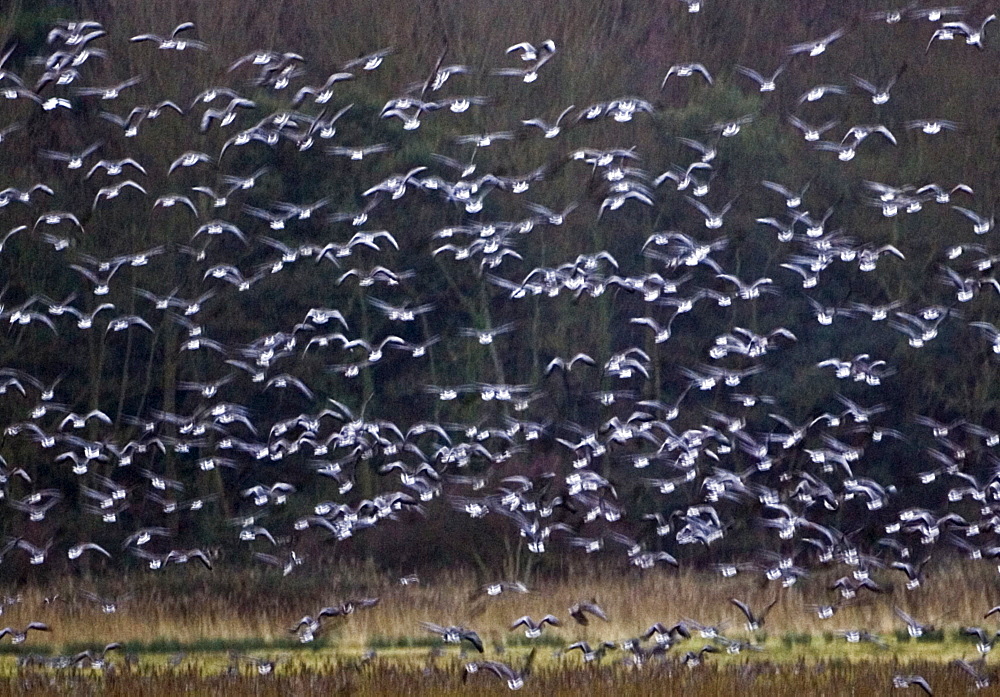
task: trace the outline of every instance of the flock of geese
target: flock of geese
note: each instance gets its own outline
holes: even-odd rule
[[[809,88],[783,126],[807,143],[802,158],[834,158],[874,213],[871,230],[938,209],[951,217],[929,290],[939,301],[919,308],[883,294],[838,305],[838,278],[907,262],[906,240],[880,245],[835,224],[841,212],[805,181],[738,182],[774,194],[772,209],[757,211],[754,231],[731,229],[741,201],[720,196],[730,144],[755,126],[755,114],[726,115],[676,139],[690,158],[657,174],[660,157],[628,145],[660,113],[659,94],[685,81],[694,100],[723,81],[696,59],[667,66],[647,97],[628,95],[541,116],[505,113],[473,86],[478,79],[542,84],[564,49],[551,40],[512,44],[486,75],[442,57],[371,116],[392,142],[371,142],[348,121],[361,110],[341,96],[398,55],[388,47],[325,69],[293,51],[259,50],[233,60],[222,84],[192,86],[181,77],[186,54],[217,51],[190,22],[128,40],[154,54],[159,70],[178,70],[173,92],[139,104],[146,75],[94,84],[95,64],[106,74],[124,43],[94,21],[68,21],[50,30],[46,52],[14,69],[11,48],[0,60],[0,258],[30,249],[49,260],[48,288],[6,287],[2,300],[3,500],[6,538],[0,554],[33,569],[59,555],[69,564],[118,565],[123,552],[157,573],[191,562],[212,570],[220,551],[176,543],[177,530],[216,505],[238,510],[217,534],[227,555],[242,544],[248,559],[290,573],[309,561],[308,540],[347,540],[377,526],[418,527],[429,514],[486,520],[522,539],[531,554],[594,554],[643,570],[709,563],[724,577],[755,573],[776,587],[774,601],[759,609],[732,599],[754,633],[786,589],[824,567],[844,570],[817,614],[824,618],[862,594],[918,593],[931,557],[1000,558],[1000,424],[942,416],[934,403],[921,414],[896,413],[880,402],[880,385],[907,380],[906,357],[890,363],[887,344],[914,352],[935,342],[946,327],[970,327],[988,353],[1000,353],[1000,328],[988,319],[966,320],[994,289],[993,210],[975,182],[875,183],[853,161],[860,150],[914,147],[912,139],[960,137],[959,114],[895,116],[892,97],[911,86],[904,68],[885,81],[852,78]],[[72,347],[123,341],[148,349],[174,324],[180,329],[176,413],[144,398],[135,413],[61,389],[70,382],[37,362],[34,348],[58,341],[74,368]],[[606,300],[624,316],[604,355],[545,356],[536,382],[503,373],[504,356],[530,349],[530,308],[573,297],[576,314]],[[829,394],[829,411],[800,419],[754,385],[783,380],[780,353],[821,338],[829,325],[873,339],[868,353],[829,356],[814,367],[816,390],[831,368],[844,389]],[[992,50],[991,15],[913,4],[864,18],[865,26],[913,33],[945,74],[952,54]],[[753,319],[779,297],[808,297],[811,310],[800,326],[772,326],[750,319],[719,334],[699,356],[667,352],[679,334],[724,307]],[[842,28],[792,45],[764,71],[735,65],[732,82],[766,99],[792,71],[815,71],[850,30]],[[508,129],[447,136],[443,150],[377,181],[371,174],[425,126],[462,134],[466,111],[506,120]],[[527,141],[538,151],[598,123],[618,140],[576,148],[521,174],[490,172],[490,153]],[[579,255],[559,260],[524,258],[528,239],[561,237],[574,226],[636,236],[630,258],[580,242]],[[293,275],[317,279],[303,312],[243,343],[237,326],[275,315],[269,292]],[[405,410],[379,395],[384,413],[371,414],[361,384],[388,364],[421,387]],[[171,242],[122,252],[108,228],[115,215],[145,211]],[[361,185],[341,211],[338,192],[302,201],[303,172],[333,161]],[[440,293],[493,295],[493,321],[457,328],[442,310]],[[689,638],[697,622],[654,627],[624,648],[637,663]],[[431,363],[475,355],[483,375],[471,384],[435,384]],[[321,609],[291,629],[309,642],[328,620],[378,603],[366,598]],[[738,262],[747,235],[772,238],[778,261],[766,274]],[[914,480],[877,481],[887,445],[912,448]],[[841,127],[831,98],[871,101],[873,123]],[[489,673],[519,688],[531,667],[475,660],[464,674]],[[709,643],[684,658],[692,666],[714,651],[754,648],[702,626]],[[422,629],[484,652],[479,635],[469,628],[426,622]],[[579,176],[576,200],[546,200],[544,183],[558,174]],[[735,556],[717,551],[735,527],[761,541],[757,551]],[[431,298],[418,296],[417,265],[442,279],[464,278]],[[548,615],[513,622],[530,640],[561,621]],[[24,139],[40,143],[33,161],[13,163],[2,153]],[[380,229],[377,222],[419,208],[430,212],[403,229]],[[677,221],[673,230],[643,230],[639,222],[667,209]],[[596,661],[614,646],[577,642],[568,648]],[[579,624],[607,616],[595,602],[569,612]],[[392,414],[428,404],[426,419],[401,424]],[[984,663],[961,663],[981,687],[990,682]],[[165,128],[154,153],[129,144]],[[488,585],[485,595],[525,589],[514,581]],[[879,641],[870,631],[844,630],[847,641]],[[894,686],[930,688],[919,676],[900,676]],[[0,631],[18,641],[48,625]],[[329,304],[351,287],[362,304]],[[182,267],[184,285],[154,287]],[[625,481],[642,485],[638,501],[625,497]],[[987,632],[978,639],[984,659],[995,638]],[[268,200],[261,191],[282,190],[291,201]],[[98,666],[106,651],[77,657]],[[322,380],[304,368],[319,362]],[[897,608],[909,628],[921,625]],[[283,517],[291,505],[308,513]],[[578,396],[587,408],[566,408]]]

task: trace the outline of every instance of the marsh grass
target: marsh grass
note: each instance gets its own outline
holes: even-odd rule
[[[491,695],[510,694],[505,684],[487,673],[473,675],[463,684],[463,661],[449,660],[430,666],[414,666],[378,659],[362,666],[346,662],[330,663],[316,669],[294,661],[278,667],[273,675],[261,676],[249,670],[207,672],[195,667],[166,668],[141,666],[103,674],[77,670],[63,671],[26,670],[0,681],[0,696],[57,694],[119,696],[196,694],[201,695],[388,695]],[[891,691],[894,674],[922,674],[939,694],[963,694],[973,686],[970,679],[953,666],[931,662],[898,663],[839,660],[789,665],[769,662],[703,665],[691,670],[674,661],[648,664],[637,670],[610,663],[581,670],[567,665],[541,665],[525,681],[525,694],[634,696],[651,694],[703,697],[738,693],[749,696],[787,697],[805,695],[878,695]]]
[[[817,574],[786,590],[741,575],[731,579],[693,570],[639,574],[573,568],[561,577],[535,580],[530,593],[472,597],[486,579],[469,572],[452,571],[423,579],[419,586],[403,586],[367,564],[345,564],[328,568],[325,574],[281,577],[274,574],[182,569],[170,575],[143,574],[115,579],[66,579],[56,586],[7,589],[5,594],[20,597],[20,602],[6,606],[2,623],[16,627],[38,620],[50,624],[52,633],[33,632],[24,645],[0,644],[0,656],[27,653],[70,653],[118,640],[135,653],[289,652],[302,656],[357,656],[366,649],[423,652],[441,642],[421,628],[421,621],[475,628],[489,649],[499,647],[522,650],[535,645],[548,652],[578,641],[620,640],[637,636],[654,622],[672,623],[687,618],[722,627],[725,634],[766,645],[772,659],[806,657],[812,659],[886,653],[879,649],[849,645],[836,632],[847,629],[867,629],[891,643],[890,655],[975,656],[975,640],[960,633],[960,627],[982,623],[982,615],[1000,597],[1000,581],[980,566],[958,562],[940,570],[915,591],[894,590],[883,595],[873,595],[841,609],[831,620],[820,620],[806,606],[835,599],[826,588],[834,576]],[[298,619],[347,598],[377,595],[381,600],[375,608],[325,620],[316,641],[301,645],[289,630]],[[758,608],[777,596],[779,600],[760,631],[751,637],[730,598],[739,598]],[[514,619],[526,614],[538,618],[549,612],[564,620],[561,627],[547,628],[539,639],[527,639],[521,630],[507,631]],[[610,622],[593,619],[587,627],[576,625],[566,611],[574,603],[595,598],[608,614]],[[935,629],[913,641],[892,610],[894,604]],[[118,612],[105,614],[99,605],[79,599],[81,589],[119,598]],[[60,598],[45,604],[56,593]]]

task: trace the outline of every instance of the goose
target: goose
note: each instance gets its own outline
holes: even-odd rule
[[[701,142],[691,138],[679,137],[678,142],[700,153],[700,163],[705,164],[709,163],[717,156],[717,148],[713,145]],[[690,174],[690,166],[687,173]]]
[[[599,220],[607,209],[613,211],[621,208],[627,200],[634,199],[646,205],[651,206],[655,205],[653,200],[645,193],[639,190],[628,190],[621,193],[612,194],[603,199],[598,214]]]
[[[799,96],[797,103],[801,105],[806,102],[815,102],[830,94],[843,95],[847,94],[847,90],[844,86],[829,84],[821,84],[810,88]]]
[[[661,90],[665,87],[668,80],[673,74],[679,77],[688,77],[697,73],[701,75],[710,86],[714,81],[712,76],[704,65],[700,63],[694,62],[692,63],[683,63],[674,65],[669,68],[661,84]]]
[[[905,14],[915,7],[917,1],[912,1],[902,8],[897,9],[881,10],[872,11],[865,14],[866,18],[873,21],[880,21],[889,24],[897,24],[902,21]]]
[[[484,646],[478,634],[474,631],[458,626],[442,626],[427,622],[421,622],[421,626],[426,630],[432,633],[440,635],[445,643],[459,643],[462,641],[467,641],[480,653],[484,653]]]
[[[841,28],[819,39],[802,42],[788,47],[787,52],[793,55],[804,53],[808,53],[809,57],[815,57],[825,53],[830,44],[846,35],[846,29]]]
[[[34,193],[39,192],[45,193],[51,196],[55,195],[54,191],[48,185],[41,183],[36,183],[24,191],[13,186],[0,191],[0,207],[6,206],[12,201],[16,201],[27,205],[31,203],[31,198]]]
[[[570,203],[560,210],[554,210],[540,204],[529,202],[525,203],[525,207],[531,211],[537,216],[534,220],[539,223],[556,226],[560,226],[564,224],[567,218],[580,204],[574,201]]]
[[[749,631],[754,632],[758,630],[763,626],[765,618],[770,611],[777,603],[780,598],[776,596],[760,613],[755,614],[745,602],[734,598],[730,598],[730,603],[737,607],[743,613],[747,619],[746,627]]]
[[[96,209],[97,205],[103,201],[107,201],[118,197],[123,190],[127,188],[132,188],[140,192],[145,195],[148,195],[148,191],[136,182],[130,179],[117,184],[99,189],[93,200],[92,207],[92,211]]]
[[[655,635],[655,641],[659,644],[669,643],[679,637],[683,639],[691,639],[691,632],[685,622],[679,622],[669,627],[657,621],[647,629],[641,636],[644,641]]]
[[[752,113],[729,121],[713,123],[708,130],[719,133],[721,137],[727,138],[735,136],[741,131],[743,126],[750,123],[755,119]]]
[[[554,52],[544,52],[539,55],[531,64],[523,68],[503,68],[494,70],[492,75],[502,76],[519,77],[524,83],[529,84],[534,83],[539,78],[539,69],[554,56]]]
[[[347,71],[356,67],[368,72],[375,70],[382,65],[385,58],[392,53],[393,48],[384,48],[362,56],[347,62],[342,65],[342,70]]]
[[[914,19],[926,19],[931,22],[938,22],[946,15],[961,15],[965,13],[966,8],[958,6],[935,6],[937,7],[919,8],[913,8],[909,10],[909,16]]]
[[[69,548],[68,553],[68,559],[73,560],[80,558],[84,552],[92,550],[98,552],[108,558],[111,559],[111,554],[101,546],[94,543],[80,543]]]
[[[838,159],[843,162],[849,161],[855,158],[857,142],[849,144],[826,141],[820,141],[813,144],[814,147],[819,150],[828,151],[837,153]]]
[[[978,27],[972,26],[962,21],[945,22],[940,25],[941,28],[935,34],[942,31],[951,31],[956,32],[964,36],[966,44],[975,46],[982,51],[984,48],[982,42],[987,24],[997,19],[996,14],[990,14],[982,21]]]
[[[0,629],[0,639],[9,634],[13,644],[19,644],[25,641],[30,630],[42,631],[49,632],[53,630],[46,624],[41,622],[33,621],[28,624],[23,630],[7,627]]]
[[[510,332],[514,330],[516,323],[510,322],[494,328],[485,329],[467,328],[459,328],[458,332],[459,336],[470,337],[474,337],[480,345],[491,345],[496,337]]]
[[[187,168],[192,167],[203,162],[214,162],[213,158],[206,153],[193,151],[187,151],[173,161],[169,167],[168,171],[168,175],[172,174],[175,170],[182,167]]]
[[[950,202],[952,196],[957,192],[967,193],[970,197],[975,193],[970,186],[960,183],[948,189],[934,183],[932,183],[916,189],[917,195],[933,195],[935,202],[939,204],[946,204]]]
[[[501,582],[490,583],[483,585],[470,595],[470,600],[474,600],[485,596],[492,597],[496,597],[502,594],[511,592],[523,594],[528,593],[529,589],[520,581],[510,582],[499,581]]]
[[[527,42],[520,42],[508,47],[504,52],[508,54],[513,53],[518,53],[522,61],[531,62],[538,60],[540,56],[547,54],[551,54],[556,52],[556,46],[554,40],[548,39],[540,44],[538,48]]]
[[[506,664],[495,661],[483,661],[467,663],[464,668],[463,683],[467,681],[469,676],[483,671],[489,672],[500,679],[506,681],[507,687],[512,691],[521,689],[524,685],[525,680],[530,673],[535,654],[535,648],[526,659],[524,667],[519,671]]]
[[[731,209],[735,199],[731,200],[726,204],[716,213],[711,210],[700,201],[688,196],[684,196],[685,200],[699,211],[704,216],[705,222],[705,226],[709,229],[717,229],[722,227],[726,213]]]
[[[107,87],[83,87],[75,89],[75,94],[79,96],[98,96],[103,100],[109,100],[116,99],[120,96],[122,91],[139,83],[143,80],[141,76],[135,76],[121,83]]]
[[[985,630],[980,627],[967,626],[960,629],[963,635],[976,637],[977,641],[977,649],[983,656],[992,650],[993,646],[1000,637],[1000,630],[991,636]]]
[[[560,621],[551,614],[547,614],[536,622],[530,616],[526,615],[519,618],[512,623],[509,628],[511,631],[523,625],[525,628],[525,636],[528,638],[536,638],[540,636],[546,623],[556,627],[561,626]]]
[[[87,600],[99,605],[103,614],[113,614],[117,612],[121,603],[131,598],[134,594],[130,593],[120,596],[103,597],[89,591],[81,591],[80,595]]]
[[[993,676],[984,672],[985,666],[985,654],[974,662],[970,662],[963,659],[957,659],[952,662],[972,678],[977,689],[983,689],[987,687],[991,684],[991,679]]]
[[[630,122],[637,111],[650,114],[654,113],[655,109],[651,103],[645,100],[635,97],[628,97],[613,100],[607,103],[604,113],[618,123]]]
[[[570,651],[579,650],[585,662],[599,661],[605,654],[609,650],[617,649],[617,643],[609,641],[604,641],[595,649],[591,648],[590,644],[586,641],[579,641],[573,643],[566,647],[563,653],[569,653]]]
[[[812,183],[808,182],[802,187],[796,191],[794,191],[778,183],[771,181],[765,180],[761,182],[764,187],[774,191],[784,197],[787,208],[797,208],[802,204],[802,199]]]
[[[794,115],[790,115],[787,117],[790,124],[803,133],[804,139],[808,142],[814,142],[819,141],[820,137],[825,133],[838,125],[840,121],[829,121],[819,126],[812,126],[806,123]]]
[[[345,157],[353,161],[360,161],[372,155],[379,154],[392,151],[392,146],[387,143],[378,143],[374,144],[361,146],[331,146],[325,149],[326,154]]]
[[[137,35],[130,38],[129,41],[135,43],[146,41],[151,41],[157,44],[157,48],[161,50],[173,50],[182,51],[188,48],[192,48],[202,50],[208,50],[208,45],[200,41],[187,39],[179,39],[178,34],[193,29],[195,26],[193,22],[184,22],[175,26],[168,38],[150,33]]]
[[[14,87],[7,87],[0,89],[0,96],[7,100],[27,99],[41,105],[45,103],[37,93],[19,85]],[[35,88],[40,90],[41,86]],[[9,76],[9,73],[4,73]]]
[[[995,224],[995,219],[993,216],[987,217],[969,209],[961,206],[952,205],[951,207],[958,212],[973,222],[973,232],[978,235],[987,233],[992,230]]]
[[[211,126],[213,121],[219,121],[219,128],[228,126],[235,121],[239,109],[252,109],[257,107],[256,102],[235,95],[224,108],[220,109],[209,108],[203,112],[200,123],[200,131],[203,133],[207,132]]]
[[[305,100],[307,96],[312,96],[315,104],[325,104],[331,100],[334,94],[333,86],[339,82],[354,80],[354,73],[344,72],[334,72],[329,75],[323,85],[317,86],[304,86],[298,90],[291,102],[292,106],[298,108]]]
[[[888,648],[889,646],[881,637],[865,629],[859,629],[855,630],[841,630],[836,633],[844,638],[849,643],[856,644],[862,642],[866,642],[874,644],[880,648]]]
[[[38,154],[42,157],[49,159],[66,163],[67,169],[80,169],[83,165],[84,160],[99,149],[104,145],[104,141],[98,141],[86,147],[82,151],[67,153],[45,149],[39,150]]]
[[[491,146],[496,141],[514,139],[514,134],[509,131],[498,131],[494,132],[485,132],[480,134],[462,135],[454,138],[455,144],[472,144],[477,148],[483,148]]]
[[[378,605],[380,597],[364,597],[343,601],[337,605],[325,607],[318,611],[316,617],[320,618],[328,616],[333,617],[349,615],[360,609],[369,609]]]
[[[882,85],[877,85],[856,75],[852,75],[852,80],[856,86],[870,94],[872,103],[876,105],[882,105],[888,102],[890,98],[890,92],[907,67],[905,61],[897,72],[889,81]]]
[[[760,92],[770,92],[775,90],[777,78],[783,73],[787,66],[787,63],[783,63],[772,73],[766,77],[757,71],[747,67],[739,65],[736,66],[736,71],[758,83]]]
[[[70,661],[70,665],[76,665],[86,661],[90,667],[96,670],[101,670],[105,668],[107,664],[106,657],[108,652],[123,649],[123,644],[115,641],[104,646],[100,652],[88,650],[79,653],[73,656]]]
[[[907,613],[894,604],[893,608],[894,614],[902,620],[907,626],[908,635],[914,638],[919,638],[926,632],[935,630],[933,626],[925,625],[917,621]]]
[[[109,176],[116,176],[122,174],[126,166],[130,166],[142,173],[145,176],[147,173],[146,169],[133,158],[128,157],[118,160],[112,160],[102,159],[92,167],[84,178],[89,179],[99,170],[103,170]]]
[[[924,677],[917,675],[894,675],[892,681],[893,687],[898,688],[908,688],[914,686],[920,687],[928,696],[933,697],[933,692],[931,686]]]
[[[815,604],[806,606],[811,612],[815,613],[819,619],[824,620],[832,618],[835,613],[842,607],[849,605],[850,601],[841,599],[836,602],[828,604]]]
[[[91,21],[65,22],[49,31],[46,41],[49,45],[61,40],[66,46],[82,47],[94,40],[104,37],[108,34],[99,23]],[[95,31],[86,31],[93,28]]]
[[[549,123],[540,118],[535,118],[522,120],[522,124],[538,128],[542,131],[544,138],[549,139],[554,138],[560,134],[561,128],[560,124],[567,114],[575,108],[575,105],[571,105],[562,110],[562,111],[553,122]]]
[[[887,127],[881,124],[873,124],[871,125],[856,125],[848,130],[841,142],[844,143],[847,139],[852,138],[855,140],[853,147],[855,147],[869,136],[877,133],[890,141],[893,145],[897,145],[897,141],[895,137]]]
[[[681,662],[689,668],[693,668],[699,666],[704,660],[705,653],[718,653],[722,652],[719,648],[711,644],[707,644],[697,651],[689,651],[682,657]]]

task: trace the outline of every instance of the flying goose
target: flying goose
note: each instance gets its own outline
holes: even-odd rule
[[[978,27],[972,26],[962,21],[945,22],[940,25],[940,29],[935,33],[951,31],[960,34],[964,36],[966,44],[976,46],[980,51],[984,49],[982,42],[987,24],[997,19],[996,14],[990,14],[981,23]]]
[[[122,91],[141,82],[143,78],[140,76],[135,76],[118,84],[106,87],[83,87],[75,89],[75,93],[79,96],[98,96],[103,100],[108,100],[117,99],[120,95]]]
[[[993,646],[1000,637],[1000,631],[995,632],[992,636],[989,636],[987,631],[979,627],[968,626],[962,628],[961,633],[967,636],[973,636],[977,638],[977,650],[984,655],[992,650]]]
[[[933,697],[933,692],[928,682],[924,677],[917,675],[894,675],[892,680],[894,688],[906,688],[914,686],[920,687],[928,696]]]
[[[529,592],[528,588],[520,581],[511,582],[499,581],[501,582],[489,583],[480,587],[470,595],[470,600],[475,600],[484,596],[495,597],[507,592],[511,592],[524,594]]]
[[[703,662],[705,653],[721,653],[720,649],[714,645],[710,644],[707,644],[697,651],[689,651],[682,657],[681,662],[689,668],[693,668],[699,666]]]
[[[765,618],[769,612],[777,603],[780,598],[776,596],[759,614],[755,614],[745,602],[734,598],[730,599],[730,603],[737,607],[743,613],[747,619],[746,628],[751,632],[759,630],[763,626]]]
[[[798,97],[797,103],[801,105],[806,102],[815,102],[828,95],[834,94],[839,95],[843,95],[847,94],[847,89],[843,86],[831,84],[820,84],[812,87]]]
[[[993,216],[987,217],[969,209],[959,206],[952,205],[952,208],[973,222],[973,232],[976,234],[984,234],[992,230],[996,220]]]
[[[106,644],[100,652],[88,650],[79,653],[72,657],[70,664],[75,665],[87,660],[91,668],[99,670],[103,669],[106,664],[106,654],[111,651],[123,649],[123,645],[119,642],[114,642]]]
[[[574,104],[564,109],[556,118],[553,122],[549,123],[540,118],[534,118],[521,121],[526,126],[532,126],[538,128],[542,131],[544,138],[548,139],[555,138],[561,131],[560,123],[567,114],[575,108]]]
[[[960,668],[974,680],[975,687],[978,689],[983,689],[990,686],[992,675],[984,672],[985,666],[985,655],[982,655],[977,661],[973,662],[966,661],[963,659],[957,659],[952,663]]]
[[[372,71],[378,68],[383,62],[386,57],[392,53],[393,48],[384,48],[362,56],[347,62],[342,65],[342,70],[346,71],[359,66],[360,70],[368,71]]]
[[[0,630],[0,639],[9,634],[13,644],[19,644],[25,641],[30,630],[45,631],[47,632],[52,631],[48,625],[42,622],[32,621],[22,630],[17,629],[10,627],[5,627]]]
[[[618,645],[614,642],[608,641],[601,642],[597,649],[592,649],[590,645],[587,641],[579,641],[573,643],[566,647],[564,654],[574,650],[579,650],[583,657],[584,662],[589,662],[601,659],[608,650],[616,649]]]
[[[111,559],[111,554],[101,546],[94,543],[80,543],[69,548],[68,553],[68,559],[73,560],[80,558],[84,552],[91,550],[98,552]]]
[[[540,636],[543,628],[546,623],[557,627],[562,625],[557,618],[550,614],[546,614],[541,620],[535,622],[530,616],[526,615],[519,618],[508,627],[511,631],[522,625],[525,627],[525,636],[528,638],[536,638]]]
[[[893,611],[907,626],[908,635],[914,638],[919,638],[926,632],[935,630],[933,626],[923,624],[917,621],[911,616],[897,606],[893,605]]]
[[[825,133],[838,125],[840,121],[829,121],[819,126],[812,126],[806,123],[794,115],[789,115],[788,120],[790,124],[803,133],[804,139],[808,142],[814,142],[819,141],[820,137]]]
[[[757,71],[750,68],[739,65],[736,66],[736,71],[758,83],[760,92],[770,92],[776,90],[776,80],[784,71],[788,63],[783,63],[772,73],[766,77]]]
[[[797,208],[802,204],[802,199],[812,183],[808,181],[804,186],[795,191],[773,181],[763,180],[761,185],[785,197],[786,208]]]
[[[807,52],[810,57],[815,57],[823,54],[832,43],[845,35],[846,29],[840,28],[822,38],[803,42],[788,47],[787,52],[793,55]]]
[[[881,85],[877,85],[856,75],[852,75],[852,80],[856,86],[870,94],[872,103],[876,105],[883,105],[889,101],[891,90],[907,67],[905,61],[901,67],[889,81]]]
[[[480,653],[484,653],[484,645],[478,634],[474,631],[458,626],[450,626],[446,627],[427,622],[421,622],[421,626],[428,631],[440,635],[445,643],[459,643],[462,641],[467,641]]]
[[[519,671],[504,663],[493,661],[483,661],[467,663],[464,668],[463,683],[467,682],[469,675],[475,674],[481,671],[488,671],[502,680],[506,680],[507,688],[513,691],[521,689],[524,685],[524,681],[529,676],[536,649],[532,649],[526,660],[523,668]]]
[[[679,77],[689,77],[696,73],[700,74],[710,86],[714,81],[712,76],[704,65],[696,62],[676,64],[669,68],[661,84],[661,90],[665,87],[668,80],[673,74]]]
[[[165,37],[150,33],[137,35],[130,38],[129,41],[133,43],[147,41],[151,41],[157,44],[157,48],[161,50],[173,50],[182,51],[190,47],[201,50],[208,50],[208,45],[200,41],[178,38],[178,34],[192,29],[196,26],[191,21],[178,24],[172,31],[169,37]]]
[[[182,167],[187,168],[192,167],[202,162],[214,162],[214,159],[209,155],[203,152],[187,151],[174,160],[169,167],[168,171],[168,175],[173,173],[177,169]]]
[[[528,62],[537,61],[541,55],[556,53],[556,46],[554,40],[548,39],[541,43],[538,48],[527,42],[520,42],[508,47],[504,52],[508,54],[513,53],[519,53],[521,60]]]
[[[520,77],[523,82],[529,84],[535,82],[538,78],[540,68],[553,57],[554,52],[545,52],[541,53],[524,68],[502,68],[494,70],[493,74],[499,76],[507,76]]]

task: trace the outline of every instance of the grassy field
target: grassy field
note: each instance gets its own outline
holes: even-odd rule
[[[364,666],[331,663],[318,667],[292,663],[266,677],[247,671],[236,674],[203,671],[195,668],[136,668],[89,676],[79,671],[48,672],[40,671],[25,672],[0,681],[0,695],[62,694],[140,697],[147,695],[197,694],[202,695],[360,695],[393,694],[401,695],[504,694],[509,692],[506,684],[490,675],[476,673],[463,682],[463,666],[457,660],[424,667],[413,667],[379,659]],[[703,665],[693,670],[669,661],[636,669],[613,665],[592,666],[585,669],[555,666],[537,668],[525,681],[524,694],[650,695],[718,696],[727,694],[785,696],[879,695],[892,691],[893,677],[900,674],[921,674],[940,695],[964,694],[974,687],[972,680],[958,669],[943,663],[833,662],[784,664],[763,661],[733,665]]]
[[[995,626],[997,619],[983,620],[984,612],[1000,602],[1000,577],[992,566],[957,563],[929,575],[923,587],[907,592],[900,584],[886,594],[861,594],[829,619],[821,620],[808,606],[836,601],[839,595],[826,589],[834,579],[815,575],[786,590],[745,575],[727,579],[702,571],[665,571],[646,574],[573,570],[562,578],[528,583],[530,592],[473,597],[486,580],[469,573],[442,573],[406,587],[382,572],[357,566],[333,567],[323,574],[282,576],[253,569],[241,573],[180,568],[168,576],[142,573],[130,578],[101,579],[69,578],[47,587],[0,588],[0,595],[18,601],[4,605],[2,622],[12,627],[35,620],[50,624],[52,633],[32,633],[22,648],[48,649],[119,641],[141,645],[201,646],[209,652],[247,645],[294,646],[298,643],[288,629],[303,616],[351,598],[379,597],[376,608],[325,620],[321,636],[327,649],[342,652],[420,644],[433,637],[421,630],[421,621],[467,626],[479,632],[487,646],[523,643],[523,633],[506,629],[515,619],[527,614],[537,619],[549,612],[564,621],[562,627],[546,628],[541,640],[561,644],[579,640],[622,640],[641,633],[654,622],[673,623],[688,617],[706,625],[724,624],[725,634],[746,639],[745,620],[728,599],[739,598],[756,608],[778,598],[763,627],[769,645],[789,636],[811,635],[811,647],[824,644],[823,635],[841,629],[866,629],[894,641],[907,627],[893,612],[894,605],[926,624],[943,629],[948,644],[955,628],[970,625]],[[575,624],[567,614],[572,604],[595,598],[608,614],[609,622],[594,620],[586,628]],[[86,591],[117,602],[116,612],[106,614],[100,604],[83,598]],[[903,642],[912,651],[922,642]]]
[[[929,574],[923,587],[907,592],[900,583],[887,594],[866,596],[823,621],[808,606],[835,601],[838,594],[826,589],[834,579],[815,575],[786,590],[747,574],[725,579],[711,572],[659,570],[648,573],[570,569],[563,577],[528,580],[529,593],[490,597],[475,593],[487,579],[468,572],[439,573],[404,587],[395,577],[363,565],[328,565],[326,573],[282,575],[263,570],[176,568],[169,574],[140,573],[125,578],[65,578],[44,587],[0,587],[0,598],[8,596],[0,623],[17,628],[35,620],[50,625],[52,632],[31,632],[21,645],[0,639],[0,693],[180,694],[179,684],[199,694],[400,693],[394,685],[406,685],[407,695],[508,691],[504,683],[485,673],[462,681],[464,663],[482,658],[521,665],[532,646],[537,648],[533,671],[524,691],[574,692],[584,680],[589,693],[648,694],[649,684],[687,694],[722,694],[721,689],[782,694],[875,694],[886,691],[896,673],[920,672],[931,680],[939,695],[968,690],[974,683],[949,661],[979,657],[974,640],[959,633],[964,625],[998,628],[997,618],[983,619],[984,612],[1000,601],[1000,578],[993,566],[958,562]],[[710,655],[702,666],[690,670],[681,664],[681,656],[708,643],[698,635],[639,668],[625,667],[627,651],[609,651],[602,661],[586,663],[578,652],[564,652],[573,641],[622,641],[638,636],[656,621],[670,624],[686,618],[721,627],[724,635],[758,644],[764,651]],[[111,653],[114,668],[109,675],[87,668],[70,670],[18,665],[29,655],[53,657],[101,647],[112,641],[124,643],[124,651]],[[289,630],[301,617],[349,598],[380,597],[377,607],[326,619],[315,641],[303,644]],[[484,656],[446,644],[420,626],[423,621],[474,628],[486,644]],[[508,626],[525,613],[537,619],[549,612],[563,621],[532,641]],[[761,630],[750,634],[730,597],[760,607],[779,598]],[[567,614],[571,604],[594,598],[610,619],[579,626]],[[892,607],[896,606],[937,629],[918,639],[911,638]],[[879,635],[888,646],[847,642],[838,632],[861,628]],[[113,614],[83,596],[87,591],[118,602]],[[273,675],[258,675],[253,659],[277,661]]]
[[[930,576],[922,588],[869,595],[822,621],[808,606],[836,600],[827,579],[814,576],[787,590],[743,575],[728,579],[703,572],[619,573],[575,570],[559,579],[535,580],[527,594],[476,595],[484,580],[470,573],[442,573],[405,587],[386,574],[363,566],[340,566],[322,575],[279,575],[258,571],[242,573],[181,568],[169,575],[143,574],[117,580],[74,578],[45,587],[7,588],[2,623],[19,629],[34,621],[49,624],[52,632],[31,632],[22,644],[0,643],[0,694],[260,694],[484,694],[508,692],[506,682],[483,670],[462,680],[468,661],[495,660],[520,668],[535,648],[533,668],[523,687],[527,693],[651,694],[719,695],[739,689],[743,694],[800,695],[880,694],[891,688],[894,674],[922,673],[941,695],[973,689],[975,681],[952,662],[979,658],[975,640],[960,633],[967,624],[996,630],[997,619],[984,620],[982,615],[1000,599],[1000,578],[990,566],[957,563]],[[711,642],[697,634],[667,652],[632,667],[632,653],[619,648],[592,662],[565,648],[575,640],[623,642],[638,636],[655,621],[671,624],[685,618],[720,627],[724,636],[747,641],[761,649],[708,655],[703,665],[690,668],[681,663],[683,654]],[[379,597],[379,605],[342,617],[326,618],[314,641],[302,644],[289,629],[304,615],[314,615],[321,607],[360,597]],[[110,655],[111,669],[49,667],[45,660],[97,649],[112,641],[125,645]],[[420,626],[423,622],[470,627],[482,636],[485,654],[447,644]],[[534,640],[507,627],[525,613],[537,619],[549,612],[563,621]],[[730,597],[758,607],[779,598],[762,629],[750,633]],[[595,598],[610,617],[581,627],[568,616],[571,604]],[[934,629],[914,640],[892,608],[899,607]],[[885,644],[849,643],[840,632],[865,629],[879,636]],[[117,603],[114,613],[84,596],[89,592]],[[272,674],[259,675],[258,662],[274,661]]]

